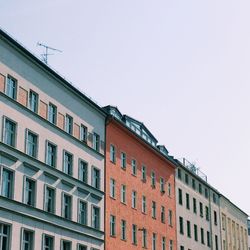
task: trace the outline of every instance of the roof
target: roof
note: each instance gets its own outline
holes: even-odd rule
[[[106,114],[103,109],[76,87],[62,76],[46,64],[43,62],[36,56],[18,42],[8,34],[0,28],[0,39],[2,39],[6,41],[15,48],[17,49],[32,61],[45,71],[50,74],[54,77],[64,85],[70,89],[73,93],[77,95],[81,98],[88,104],[94,108],[101,114],[106,117]]]

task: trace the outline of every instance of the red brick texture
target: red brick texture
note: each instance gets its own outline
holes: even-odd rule
[[[74,127],[73,132],[75,138],[80,139],[80,126],[78,124],[74,123]]]
[[[28,91],[21,87],[19,87],[18,96],[18,102],[22,104],[23,106],[27,107],[28,95]]]
[[[58,127],[62,129],[63,130],[64,130],[65,116],[59,112],[58,115],[58,122],[57,120],[58,124],[57,122]]]
[[[48,105],[44,102],[40,100],[39,111],[39,115],[45,119],[47,119]]]
[[[156,249],[162,249],[161,246],[162,237],[166,237],[166,249],[169,249],[169,240],[173,240],[173,249],[176,250],[176,216],[175,193],[175,182],[174,180],[175,170],[173,166],[170,162],[153,150],[144,142],[134,135],[126,128],[113,120],[106,126],[106,168],[105,172],[106,188],[106,196],[105,231],[106,233],[105,238],[106,250],[123,250],[142,249],[142,231],[137,231],[137,245],[132,245],[132,224],[136,224],[138,229],[146,228],[147,232],[147,249],[152,249],[152,234],[156,232],[157,238],[157,242]],[[116,216],[116,236],[111,238],[110,234],[110,215]],[[115,179],[116,185],[116,199],[110,198],[110,178]],[[127,237],[126,241],[121,240],[121,219],[126,220]],[[114,145],[116,149],[116,162],[115,164],[110,161],[110,144]],[[120,202],[121,198],[120,192],[122,184],[126,186],[126,205]],[[126,153],[127,159],[127,165],[126,170],[122,169],[120,156],[121,152]],[[137,191],[137,209],[133,209],[131,205],[132,201],[132,190]],[[141,168],[144,164],[147,169],[147,179],[145,183],[141,179]],[[142,196],[146,195],[147,205],[147,214],[142,214]],[[137,176],[132,175],[131,160],[134,159],[137,161]],[[151,182],[151,171],[155,171],[156,181],[156,187],[152,189]],[[160,218],[161,206],[165,206],[165,223],[162,223]],[[164,178],[165,182],[165,193],[160,192],[160,177]],[[156,201],[156,219],[152,219],[152,201]],[[168,225],[168,210],[172,210],[173,216],[172,218],[173,226]],[[171,183],[172,196],[168,196],[167,189],[168,182]]]
[[[4,92],[5,88],[5,77],[4,76],[0,74],[0,92]]]

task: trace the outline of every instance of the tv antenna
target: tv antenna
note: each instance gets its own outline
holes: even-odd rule
[[[57,49],[41,43],[39,42],[38,41],[37,46],[40,46],[45,48],[45,53],[41,54],[42,58],[42,59],[44,62],[44,63],[48,64],[48,56],[50,55],[54,55],[50,53],[49,54],[49,50],[60,52],[62,52],[61,50]]]

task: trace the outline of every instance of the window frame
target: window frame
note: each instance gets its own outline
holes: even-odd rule
[[[88,202],[80,198],[78,198],[78,203],[77,205],[78,209],[77,213],[78,211],[78,215],[77,217],[78,219],[77,218],[78,223],[80,223],[82,225],[88,226],[88,211],[89,213],[88,208]],[[81,218],[81,212],[80,207],[81,203],[84,203],[86,205],[85,218],[84,217],[85,223],[82,223],[81,220],[82,216]]]
[[[28,106],[31,111],[35,113],[38,113],[39,99],[39,94],[31,89],[29,91],[29,96],[28,105],[30,106]],[[35,103],[32,103],[32,96],[33,94],[36,98]],[[31,105],[35,105],[34,107]]]
[[[64,191],[62,191],[61,204],[61,214],[62,218],[63,218],[67,220],[72,220],[72,206],[73,208],[72,204],[73,199],[72,195],[67,193]],[[70,218],[65,217],[65,196],[69,197],[70,199],[69,217]]]
[[[35,158],[36,159],[38,158],[39,146],[39,135],[31,130],[30,129],[26,129],[25,134],[25,153],[31,157]],[[29,152],[28,145],[29,145],[28,141],[29,143],[28,136],[29,138],[29,133],[35,136],[36,137],[35,150],[35,155],[30,155]]]
[[[5,88],[4,93],[10,98],[14,100],[17,100],[18,88],[18,80],[12,76],[8,74],[6,78],[5,84]],[[9,79],[13,80],[14,84],[15,82],[15,87],[12,89],[14,89],[13,94],[14,92],[14,96],[10,96],[8,92],[9,80]]]
[[[14,191],[15,189],[14,190],[15,184],[15,171],[12,169],[4,165],[1,165],[0,163],[0,195],[9,199],[14,199]],[[12,176],[11,185],[11,189],[10,193],[11,192],[9,196],[4,196],[3,193],[3,172],[6,171],[11,172]]]
[[[16,148],[17,146],[17,137],[18,123],[12,119],[6,116],[3,116],[3,124],[2,135],[2,139],[3,143],[11,147]],[[11,144],[7,143],[6,138],[6,123],[7,119],[10,123],[13,123],[14,125],[14,130],[15,130],[13,134],[14,137],[13,144]]]
[[[23,185],[23,202],[24,204],[32,207],[36,207],[37,197],[37,183],[35,179],[25,175],[23,177],[24,184]],[[33,198],[33,204],[30,204],[26,203],[26,181],[29,180],[33,182],[34,184],[34,188],[32,196]]]
[[[46,165],[51,166],[49,167],[55,168],[57,167],[57,163],[58,151],[58,146],[52,142],[48,140],[46,140],[46,144],[45,157],[45,161]],[[54,165],[49,164],[48,161],[49,153],[48,155],[48,150],[49,144],[53,147],[55,148]]]
[[[44,211],[48,212],[48,213],[55,214],[56,210],[56,190],[57,192],[56,188],[53,187],[45,183],[44,186],[44,206],[43,204]],[[53,199],[52,212],[50,212],[46,209],[46,205],[47,193],[47,189],[49,189],[53,190],[54,194],[52,195],[54,195]]]

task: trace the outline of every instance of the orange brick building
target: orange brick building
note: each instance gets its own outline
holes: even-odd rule
[[[110,106],[104,108],[110,115],[107,120],[106,129],[106,162],[105,185],[106,189],[105,210],[105,230],[106,234],[105,239],[105,250],[124,250],[141,249],[145,248],[155,250],[176,250],[176,230],[175,175],[175,163],[164,146],[158,146],[157,141],[147,128],[143,124],[128,116],[121,114],[117,108]]]

